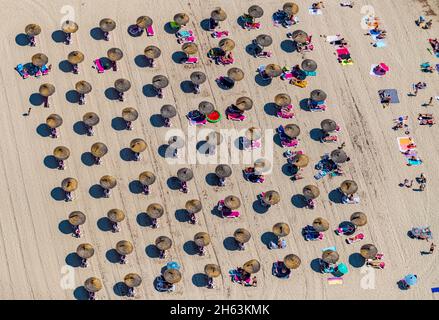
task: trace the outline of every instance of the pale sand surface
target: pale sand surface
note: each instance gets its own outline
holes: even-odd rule
[[[426,109],[420,105],[439,92],[437,74],[421,74],[419,64],[426,61],[439,62],[427,52],[427,38],[439,36],[437,16],[432,29],[427,31],[417,28],[414,21],[422,11],[420,3],[407,0],[357,1],[354,9],[340,8],[337,1],[327,1],[323,16],[310,16],[306,9],[312,1],[297,1],[301,8],[299,28],[313,35],[316,50],[306,55],[319,63],[318,76],[311,79],[308,89],[300,89],[278,79],[265,88],[257,85],[254,79],[256,66],[269,62],[290,66],[301,62],[300,54],[284,52],[279,45],[286,37],[286,29],[272,27],[271,14],[282,6],[282,1],[258,1],[265,11],[260,31],[243,31],[235,21],[254,2],[249,0],[235,1],[162,1],[70,0],[80,27],[70,46],[54,42],[50,35],[59,28],[64,0],[40,1],[2,1],[0,90],[2,141],[0,145],[0,194],[1,200],[0,239],[0,299],[75,299],[74,291],[60,288],[61,270],[67,258],[81,242],[91,242],[97,250],[87,269],[75,268],[75,288],[81,286],[87,277],[96,276],[102,279],[104,288],[97,296],[103,299],[119,299],[113,288],[128,272],[137,272],[144,278],[137,298],[149,299],[434,299],[429,287],[439,286],[439,254],[421,257],[419,251],[428,249],[429,243],[409,239],[406,234],[412,226],[430,225],[434,233],[439,231],[438,204],[439,174],[437,167],[439,156],[438,127],[420,127],[414,119],[419,112],[437,112],[438,103]],[[309,133],[325,118],[337,119],[343,129],[340,137],[353,161],[346,165],[346,177],[358,181],[362,202],[358,205],[333,204],[327,196],[346,178],[321,179],[317,184],[322,192],[315,211],[295,208],[290,200],[307,184],[315,183],[312,165],[305,169],[305,178],[293,184],[281,169],[285,162],[281,147],[275,146],[274,172],[262,186],[244,181],[240,172],[244,165],[233,165],[234,174],[225,188],[219,189],[206,184],[205,176],[214,170],[214,165],[195,165],[195,181],[190,182],[190,191],[187,195],[168,189],[167,180],[182,166],[170,165],[156,151],[165,141],[166,128],[154,128],[149,120],[166,103],[177,105],[179,116],[174,122],[174,128],[186,128],[188,124],[183,116],[205,99],[212,101],[222,111],[239,96],[246,95],[254,100],[255,106],[244,124],[224,120],[210,128],[243,128],[255,125],[265,129],[287,122],[265,114],[264,107],[279,92],[289,92],[299,114],[292,122],[300,124],[302,145],[314,164],[323,153],[331,151],[336,145],[321,144],[311,139]],[[375,290],[365,290],[360,288],[361,270],[352,266],[342,286],[328,286],[325,276],[310,269],[310,262],[320,256],[322,248],[335,245],[343,263],[365,243],[374,243],[385,255],[386,269],[376,272]],[[219,4],[225,9],[229,18],[223,25],[237,44],[235,65],[245,70],[246,78],[230,91],[221,91],[213,79],[226,73],[227,67],[209,64],[204,54],[218,43],[199,24]],[[369,216],[369,224],[362,229],[368,240],[351,245],[344,244],[344,239],[328,231],[323,242],[305,242],[300,234],[301,228],[318,216],[328,218],[332,230],[355,211],[364,211]],[[187,12],[191,19],[189,27],[194,30],[203,54],[197,67],[187,67],[174,63],[171,55],[180,48],[173,35],[165,32],[162,26],[178,12]],[[403,133],[391,131],[392,119],[403,114],[410,115],[412,133],[425,164],[417,168],[406,167],[397,147],[396,138]],[[360,7],[366,4],[372,4],[388,32],[388,46],[382,49],[372,48],[360,25]],[[227,271],[254,257],[262,263],[257,288],[244,288],[230,282]],[[170,259],[182,263],[183,279],[173,294],[158,293],[153,287],[153,280]],[[13,69],[17,64],[26,62],[37,52],[48,54],[53,71],[44,78],[22,80]],[[286,250],[268,250],[261,240],[261,235],[269,231],[276,222],[288,222],[292,229]],[[243,202],[241,219],[225,221],[210,213],[216,202],[230,194],[237,194]],[[343,68],[336,61],[333,48],[318,35],[342,33],[348,41],[355,65]],[[296,253],[302,260],[302,265],[287,282],[271,276],[271,263],[288,253]],[[93,59],[104,56],[110,47],[120,47],[125,55],[117,71],[99,75],[91,67]],[[29,118],[21,116],[30,106],[29,98],[43,82],[55,83],[56,89],[51,108],[34,107]],[[298,103],[317,87],[327,91],[329,109],[324,113],[309,113],[298,108]],[[87,216],[83,238],[75,239],[59,230],[59,225],[73,210],[82,210]],[[273,57],[265,60],[252,58],[244,49],[261,32],[273,36]],[[158,230],[138,225],[137,217],[152,202],[164,204],[167,213]],[[101,231],[96,223],[112,208],[122,208],[128,215],[119,234]],[[143,170],[153,170],[159,178],[149,197],[131,193],[128,186]],[[191,198],[201,198],[204,208],[196,226],[177,221],[175,213]],[[187,254],[182,247],[199,231],[209,231],[213,242],[206,257]],[[223,273],[213,290],[197,287],[193,282],[207,263],[220,263]],[[136,247],[126,266],[107,261],[106,253],[121,239],[131,240]],[[127,33],[127,27],[143,14],[153,17],[157,37],[132,38]],[[137,108],[141,114],[132,131],[115,131],[110,124],[126,105]],[[110,199],[94,199],[88,191],[105,173],[117,176],[118,184]],[[141,89],[157,74],[165,74],[172,80],[163,100],[144,96]],[[70,147],[72,154],[65,171],[50,169],[44,165],[44,160],[58,144]],[[271,189],[278,190],[282,195],[281,203],[264,214],[257,214],[252,207],[258,193]],[[146,249],[158,235],[169,235],[175,243],[166,261],[148,257]],[[110,150],[102,165],[89,167],[81,163],[81,156],[97,140],[106,143]],[[73,202],[55,201],[50,194],[68,176],[79,178],[79,189]],[[206,72],[209,78],[200,95],[183,93],[179,85],[194,69]],[[143,137],[149,146],[141,162],[128,162],[121,159],[120,150],[127,147],[132,138]],[[65,94],[82,78],[92,83],[93,89],[84,107],[67,102]],[[40,136],[36,130],[50,113],[60,113],[64,120],[58,140]],[[101,120],[92,138],[74,133],[73,127],[86,111],[98,112]],[[244,252],[226,250],[223,243],[240,226],[252,231],[252,239]],[[40,24],[43,29],[36,48],[16,45],[15,38],[31,21]],[[133,85],[124,103],[108,100],[103,93],[120,77],[129,78]],[[146,44],[158,45],[163,53],[155,69],[137,67],[134,58],[142,54]],[[85,53],[87,59],[80,67],[80,76],[62,72],[57,65],[72,51],[77,49]],[[112,17],[118,25],[109,42],[93,40],[89,32],[105,17]],[[383,110],[378,100],[377,91],[384,88],[398,88],[402,103]],[[428,179],[427,190],[422,193],[400,188],[397,184],[407,177],[413,178],[423,171]],[[418,273],[420,283],[410,291],[400,291],[395,284],[405,273]],[[380,79],[369,76],[370,65],[384,61],[392,68],[385,78]],[[412,83],[424,79],[429,87],[413,99],[406,95]],[[439,13],[434,1],[430,1],[433,9]]]

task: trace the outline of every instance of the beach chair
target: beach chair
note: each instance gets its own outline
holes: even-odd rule
[[[188,43],[192,43],[196,41],[196,40],[195,36],[190,36],[186,37],[182,37],[177,39],[177,43],[182,44]]]
[[[308,84],[309,83],[305,80],[299,80],[295,78],[294,78],[290,80],[290,84],[294,85],[301,88],[306,88]]]
[[[16,68],[15,68],[16,70],[20,75],[23,79],[25,79],[29,78],[29,74],[24,68],[22,64],[18,64]]]
[[[147,36],[154,36],[155,34],[155,32],[152,25],[151,25],[146,28],[146,32]]]
[[[94,59],[94,65],[96,69],[98,72],[99,73],[104,73],[105,70],[102,65],[100,61],[100,59],[96,59],[95,61]]]
[[[330,142],[328,143],[336,142],[338,141],[338,137],[334,135],[330,136],[332,135],[328,136],[322,138],[322,142]]]
[[[282,109],[277,112],[277,117],[285,119],[291,119],[295,117],[295,113],[292,110],[292,105],[291,108],[280,108]]]
[[[193,31],[191,30],[180,30],[176,33],[176,37],[179,38],[186,38],[192,36],[193,36]]]
[[[228,119],[234,121],[243,121],[247,118],[246,117],[244,114],[238,113],[228,112],[226,111],[227,120]]]
[[[199,59],[198,57],[189,57],[182,62],[185,64],[194,64],[198,63]]]

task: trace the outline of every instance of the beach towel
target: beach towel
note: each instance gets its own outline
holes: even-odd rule
[[[327,283],[330,285],[339,285],[343,284],[343,279],[339,277],[332,277],[327,279]]]
[[[439,291],[439,287],[434,287],[436,288],[431,288],[432,293],[438,293]]]
[[[340,48],[336,50],[338,57],[338,58],[343,59],[349,59],[350,57],[350,53],[348,48],[344,47],[342,48]]]
[[[314,15],[322,15],[323,13],[324,12],[320,9],[317,9],[309,8],[309,14]]]
[[[351,65],[355,64],[353,63],[355,62],[351,59],[347,60],[342,60],[341,63],[342,66]]]
[[[380,40],[376,42],[375,42],[373,46],[378,48],[382,48],[387,46],[386,42],[381,40]]]
[[[374,69],[379,65],[377,64],[373,64],[371,67],[370,71],[370,75],[380,78],[384,77],[382,76],[384,75],[377,75],[374,71]]]
[[[326,39],[327,42],[332,42],[337,41],[342,39],[343,38],[339,35],[329,35],[331,36],[327,36]]]
[[[407,159],[407,164],[411,166],[418,166],[422,164],[422,160],[420,159],[414,159],[416,160],[411,159]]]
[[[408,150],[407,146],[412,143],[414,143],[414,141],[409,137],[398,137],[397,139],[400,152],[406,152]]]
[[[336,247],[335,246],[331,246],[331,247],[324,248],[323,247],[322,252],[328,251],[329,250],[336,251]]]
[[[378,91],[379,97],[387,95],[391,97],[391,99],[390,103],[394,103],[395,104],[400,103],[399,96],[398,98],[398,93],[396,89],[383,89]],[[380,101],[381,103],[381,98]]]

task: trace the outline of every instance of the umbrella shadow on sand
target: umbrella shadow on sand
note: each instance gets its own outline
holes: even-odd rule
[[[172,23],[168,22],[164,25],[164,28],[163,28],[165,32],[169,34],[173,34],[177,33],[179,29],[173,28],[172,29],[171,24]]]
[[[96,199],[103,198],[104,196],[104,190],[99,184],[95,184],[89,188],[89,192],[90,196]]]
[[[44,100],[42,96],[38,93],[32,93],[29,98],[29,101],[31,105],[36,106],[41,106],[44,102]]]
[[[82,259],[78,256],[76,252],[71,252],[73,253],[68,254],[65,259],[66,264],[72,267],[76,268],[81,266],[81,261]]]
[[[173,62],[177,64],[181,64],[187,56],[183,51],[177,51],[172,54],[172,58]]]
[[[218,205],[217,205],[211,210],[211,214],[220,218],[223,218],[223,216],[220,210],[218,210]]]
[[[119,263],[120,261],[120,256],[118,252],[113,248],[114,249],[109,249],[106,253],[106,259],[111,263]]]
[[[292,53],[296,51],[297,51],[297,46],[295,42],[291,40],[287,39],[285,40],[283,40],[280,45],[281,49],[287,53]]]
[[[36,129],[36,131],[40,136],[45,137],[49,137],[51,133],[49,128],[46,123],[41,123]]]
[[[167,186],[172,190],[179,190],[181,186],[181,184],[180,180],[176,177],[170,177],[167,181]]]
[[[136,194],[141,194],[143,191],[143,187],[140,181],[138,180],[134,180],[129,183],[129,189],[131,193]]]
[[[52,155],[49,155],[44,158],[44,164],[47,168],[52,169],[57,169],[58,167],[58,162],[56,158]]]
[[[90,36],[95,40],[103,40],[104,38],[104,34],[101,28],[99,27],[95,27],[90,30]]]
[[[350,265],[354,267],[355,268],[360,268],[364,266],[366,261],[365,260],[359,253],[354,253],[349,256],[349,261]]]
[[[320,259],[318,258],[311,260],[310,266],[312,270],[318,273],[321,273],[320,268]]]
[[[193,93],[194,91],[194,87],[192,81],[186,80],[185,80],[181,82],[180,85],[181,90],[185,93]]]
[[[125,130],[127,127],[126,121],[121,117],[116,117],[112,119],[111,126],[114,130],[119,131]]]
[[[106,98],[109,100],[114,101],[119,99],[118,91],[113,87],[110,87],[106,89],[104,93]]]
[[[51,194],[52,198],[57,201],[61,201],[65,200],[65,194],[64,190],[60,187],[54,187],[56,188],[52,189]]]
[[[73,231],[72,226],[68,220],[62,220],[58,225],[58,230],[62,233],[66,235],[71,235]]]
[[[83,152],[81,156],[81,160],[84,165],[89,166],[89,167],[94,165],[95,163],[95,159],[91,152]]]
[[[120,158],[125,161],[132,161],[133,159],[133,153],[131,149],[129,148],[122,148],[120,152]]]
[[[183,246],[184,251],[189,255],[194,255],[198,254],[198,247],[195,243],[194,241],[190,240],[186,242],[185,242]]]
[[[76,134],[81,135],[86,135],[87,133],[87,128],[84,122],[82,121],[76,121],[73,126],[73,130]]]
[[[147,214],[144,212],[140,212],[142,213],[138,213],[138,215],[136,217],[136,221],[140,227],[145,227],[151,226],[151,221]]]
[[[206,287],[208,282],[207,276],[203,273],[197,273],[192,276],[192,282],[194,286],[199,287]]]
[[[319,128],[315,128],[310,131],[310,137],[312,140],[320,142],[323,137],[323,133],[321,129]]]
[[[62,43],[66,41],[66,34],[61,30],[55,30],[51,35],[53,41],[57,43]]]
[[[73,104],[77,104],[79,101],[79,95],[77,91],[75,90],[70,90],[66,92],[65,97],[68,102]]]
[[[89,296],[88,292],[85,288],[84,286],[79,286],[81,287],[78,287],[74,290],[73,295],[76,300],[88,300],[88,296]]]
[[[184,209],[179,209],[175,211],[175,217],[177,221],[182,223],[186,223],[190,221],[188,211]]]
[[[218,186],[219,182],[219,180],[218,176],[214,173],[208,173],[205,178],[206,183],[210,186]]]
[[[16,35],[15,40],[16,44],[20,46],[26,46],[30,44],[30,42],[28,36],[24,33],[20,33]]]
[[[73,67],[71,63],[67,60],[63,60],[59,62],[58,66],[61,71],[65,73],[71,73],[73,71]]]
[[[259,86],[263,86],[264,87],[270,85],[272,83],[272,79],[265,79],[258,73],[255,77],[255,81]]]
[[[107,232],[112,230],[112,224],[110,220],[106,217],[101,217],[103,218],[98,219],[97,224],[98,229],[104,232]]]
[[[240,248],[239,247],[235,239],[236,238],[229,236],[231,237],[226,237],[223,242],[223,245],[226,250],[231,251],[236,251]]]
[[[261,201],[258,199],[254,201],[252,205],[254,211],[259,214],[263,214],[268,212],[269,208],[268,206],[264,207],[266,206],[261,205]]]
[[[163,127],[165,123],[163,117],[159,114],[153,114],[150,118],[150,123],[152,126],[156,128]]]
[[[154,258],[159,258],[160,254],[160,252],[158,248],[154,245],[152,243],[145,248],[145,252],[148,257],[151,258],[156,259]]]
[[[137,67],[141,68],[145,68],[150,66],[150,64],[145,55],[141,54],[138,54],[134,59],[134,61]]]
[[[267,115],[272,116],[277,116],[278,109],[276,104],[271,102],[270,103],[266,103],[264,106],[264,110]]]
[[[303,99],[299,102],[299,104],[300,108],[305,111],[310,111],[308,104],[309,99],[307,98]]]
[[[200,27],[205,31],[211,31],[210,28],[210,19],[203,19],[200,23]]]
[[[294,207],[298,208],[302,208],[306,207],[307,204],[306,199],[302,194],[297,194],[292,196],[291,201]]]
[[[142,91],[144,95],[144,96],[149,97],[155,97],[157,96],[157,92],[156,90],[152,84],[147,84],[143,86]]]
[[[268,247],[271,241],[277,244],[278,240],[278,237],[272,232],[270,231],[268,232],[263,233],[261,237],[261,241],[264,245]]]
[[[343,193],[342,193],[338,188],[331,191],[328,196],[329,200],[337,204],[341,204],[342,202]]]

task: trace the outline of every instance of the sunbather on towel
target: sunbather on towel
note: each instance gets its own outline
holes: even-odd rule
[[[311,7],[314,10],[316,10],[324,8],[324,6],[323,1],[318,2],[314,3],[313,3]]]

